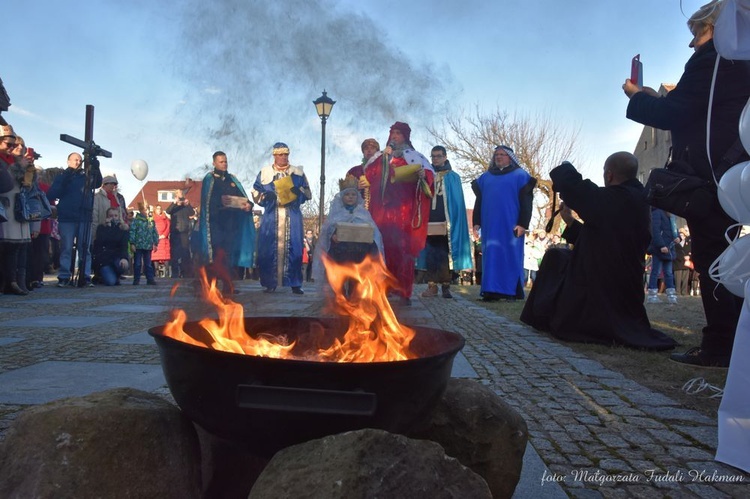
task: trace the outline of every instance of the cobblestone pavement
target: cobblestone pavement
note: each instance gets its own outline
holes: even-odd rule
[[[667,397],[646,388],[534,330],[497,315],[464,298],[419,298],[424,286],[415,287],[413,308],[395,308],[402,323],[436,327],[461,333],[467,340],[463,353],[483,383],[495,391],[522,414],[530,429],[530,442],[549,469],[539,477],[539,483],[558,483],[571,497],[693,497],[710,498],[749,497],[750,475],[713,460],[717,444],[717,421],[685,408]],[[109,378],[129,377],[137,387],[169,396],[161,375],[159,353],[146,329],[164,323],[172,306],[185,308],[193,314],[212,313],[194,300],[190,286],[181,286],[172,298],[166,279],[157,286],[133,286],[125,281],[118,287],[56,288],[51,281],[28,297],[0,296],[0,440],[16,415],[26,407],[62,396],[76,395],[79,386],[111,388]],[[285,288],[267,295],[255,281],[239,281],[236,300],[244,305],[246,316],[320,316],[323,301],[314,284],[306,287],[306,294],[298,297]]]

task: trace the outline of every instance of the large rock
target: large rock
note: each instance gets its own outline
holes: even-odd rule
[[[253,484],[270,460],[270,458],[254,454],[250,448],[244,443],[226,440],[215,436],[196,425],[201,447],[202,476],[204,487],[203,493],[205,498],[247,498]]]
[[[439,443],[448,455],[454,457],[485,479],[495,498],[511,498],[520,478],[528,434],[527,426],[521,415],[489,389],[472,380],[462,379],[451,379],[443,396],[434,411],[430,420],[418,428],[408,433],[409,437],[429,440]]]
[[[316,498],[327,499],[365,497],[445,498],[472,499],[490,498],[491,494],[483,479],[454,459],[447,456],[437,443],[411,439],[379,430],[365,429],[331,436],[286,448],[277,453],[255,483],[249,495],[249,499]]]
[[[14,421],[0,447],[0,498],[116,497],[162,497],[199,498],[201,493],[199,444],[193,426],[176,407],[155,395],[126,388],[92,394],[84,397],[64,399],[28,409]]]

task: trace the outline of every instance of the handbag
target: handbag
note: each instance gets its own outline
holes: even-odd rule
[[[51,217],[52,213],[51,207],[45,193],[40,189],[36,183],[29,187],[21,187],[20,191],[16,194],[14,210],[16,220],[30,222],[43,220]]]
[[[650,205],[681,217],[698,220],[706,216],[717,198],[717,181],[707,180],[697,176],[692,166],[684,160],[675,160],[667,162],[664,168],[652,169],[645,187],[644,194],[646,202]],[[734,165],[742,161],[747,155],[739,137],[723,156],[712,174],[714,180],[719,178]],[[672,149],[668,155],[672,157]]]
[[[686,172],[690,172],[690,166],[683,161],[678,160],[671,162],[664,167],[652,170],[645,186],[645,199],[648,204],[655,207],[684,218],[697,219],[707,215],[716,197],[716,185],[712,182]]]

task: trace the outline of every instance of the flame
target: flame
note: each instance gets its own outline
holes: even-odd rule
[[[297,342],[289,342],[285,334],[264,332],[251,336],[245,329],[245,319],[242,305],[222,296],[215,280],[208,281],[205,269],[200,269],[200,282],[203,298],[217,309],[219,319],[203,318],[198,323],[208,335],[209,341],[199,341],[183,329],[188,319],[185,311],[180,309],[173,310],[171,320],[165,325],[163,335],[189,344],[217,350],[241,354],[275,358],[311,360],[325,362],[380,362],[406,360],[417,357],[408,347],[415,334],[414,330],[399,323],[387,298],[387,291],[397,285],[395,278],[389,273],[381,257],[368,255],[361,263],[337,263],[323,254],[323,262],[333,294],[327,305],[327,310],[339,316],[348,318],[348,329],[342,337],[334,339],[333,344],[324,348],[314,347],[304,352],[293,352]],[[315,335],[316,331],[312,330],[303,334]]]

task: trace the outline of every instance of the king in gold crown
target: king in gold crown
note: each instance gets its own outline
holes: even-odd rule
[[[346,178],[339,180],[339,186],[341,192],[348,189],[358,189],[358,182],[357,178],[351,175],[347,175]]]

